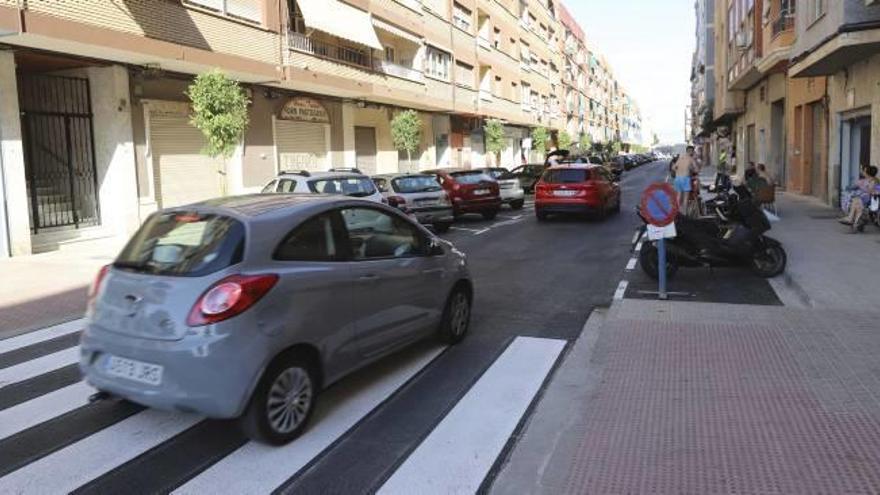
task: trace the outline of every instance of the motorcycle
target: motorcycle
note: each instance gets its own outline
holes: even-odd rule
[[[722,191],[708,203],[714,209],[716,217],[692,218],[679,214],[675,220],[676,237],[666,240],[666,278],[672,278],[680,267],[710,267],[749,266],[757,274],[766,278],[774,277],[784,272],[787,261],[787,255],[780,242],[763,234],[770,229],[770,224],[760,207],[754,204],[746,187],[738,186],[732,192]],[[639,263],[646,274],[653,278],[658,278],[659,258],[655,240],[643,242],[639,257]],[[638,207],[637,214],[645,224],[638,229],[633,239],[634,248],[646,235],[648,222]]]

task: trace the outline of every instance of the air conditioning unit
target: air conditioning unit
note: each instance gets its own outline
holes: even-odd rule
[[[736,38],[736,44],[737,48],[742,49],[746,49],[750,47],[752,43],[752,34],[749,30],[748,32],[741,32],[737,33]]]

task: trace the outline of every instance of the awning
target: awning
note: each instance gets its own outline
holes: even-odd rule
[[[393,35],[406,39],[416,44],[421,44],[422,40],[419,36],[413,34],[383,20],[373,17],[372,22],[375,27]]]
[[[378,39],[369,13],[355,8],[336,0],[299,0],[298,4],[306,26],[341,38],[380,50],[384,49]]]

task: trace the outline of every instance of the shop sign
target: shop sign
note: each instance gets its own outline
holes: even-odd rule
[[[313,98],[302,96],[290,98],[281,109],[278,118],[282,120],[329,124],[330,120],[329,115],[324,106],[317,100]]]

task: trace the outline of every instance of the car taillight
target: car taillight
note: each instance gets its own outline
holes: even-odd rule
[[[459,183],[455,183],[452,185],[452,189],[455,191],[457,191],[461,189],[461,185]]]
[[[259,301],[278,281],[278,275],[272,274],[264,274],[260,275],[233,275],[219,281],[212,286],[198,299],[190,312],[187,321],[188,326],[201,326],[219,322],[233,317],[245,311]]]
[[[386,199],[388,199],[388,204],[393,207],[399,207],[405,204],[406,203],[406,199],[404,197],[400,196],[390,196]]]
[[[87,297],[87,315],[91,314],[94,309],[95,303],[99,294],[106,276],[111,266],[112,265],[105,265],[99,269],[94,280],[89,289]]]
[[[548,185],[543,183],[538,183],[535,187],[535,192],[536,196],[546,196],[548,193],[550,189]]]

